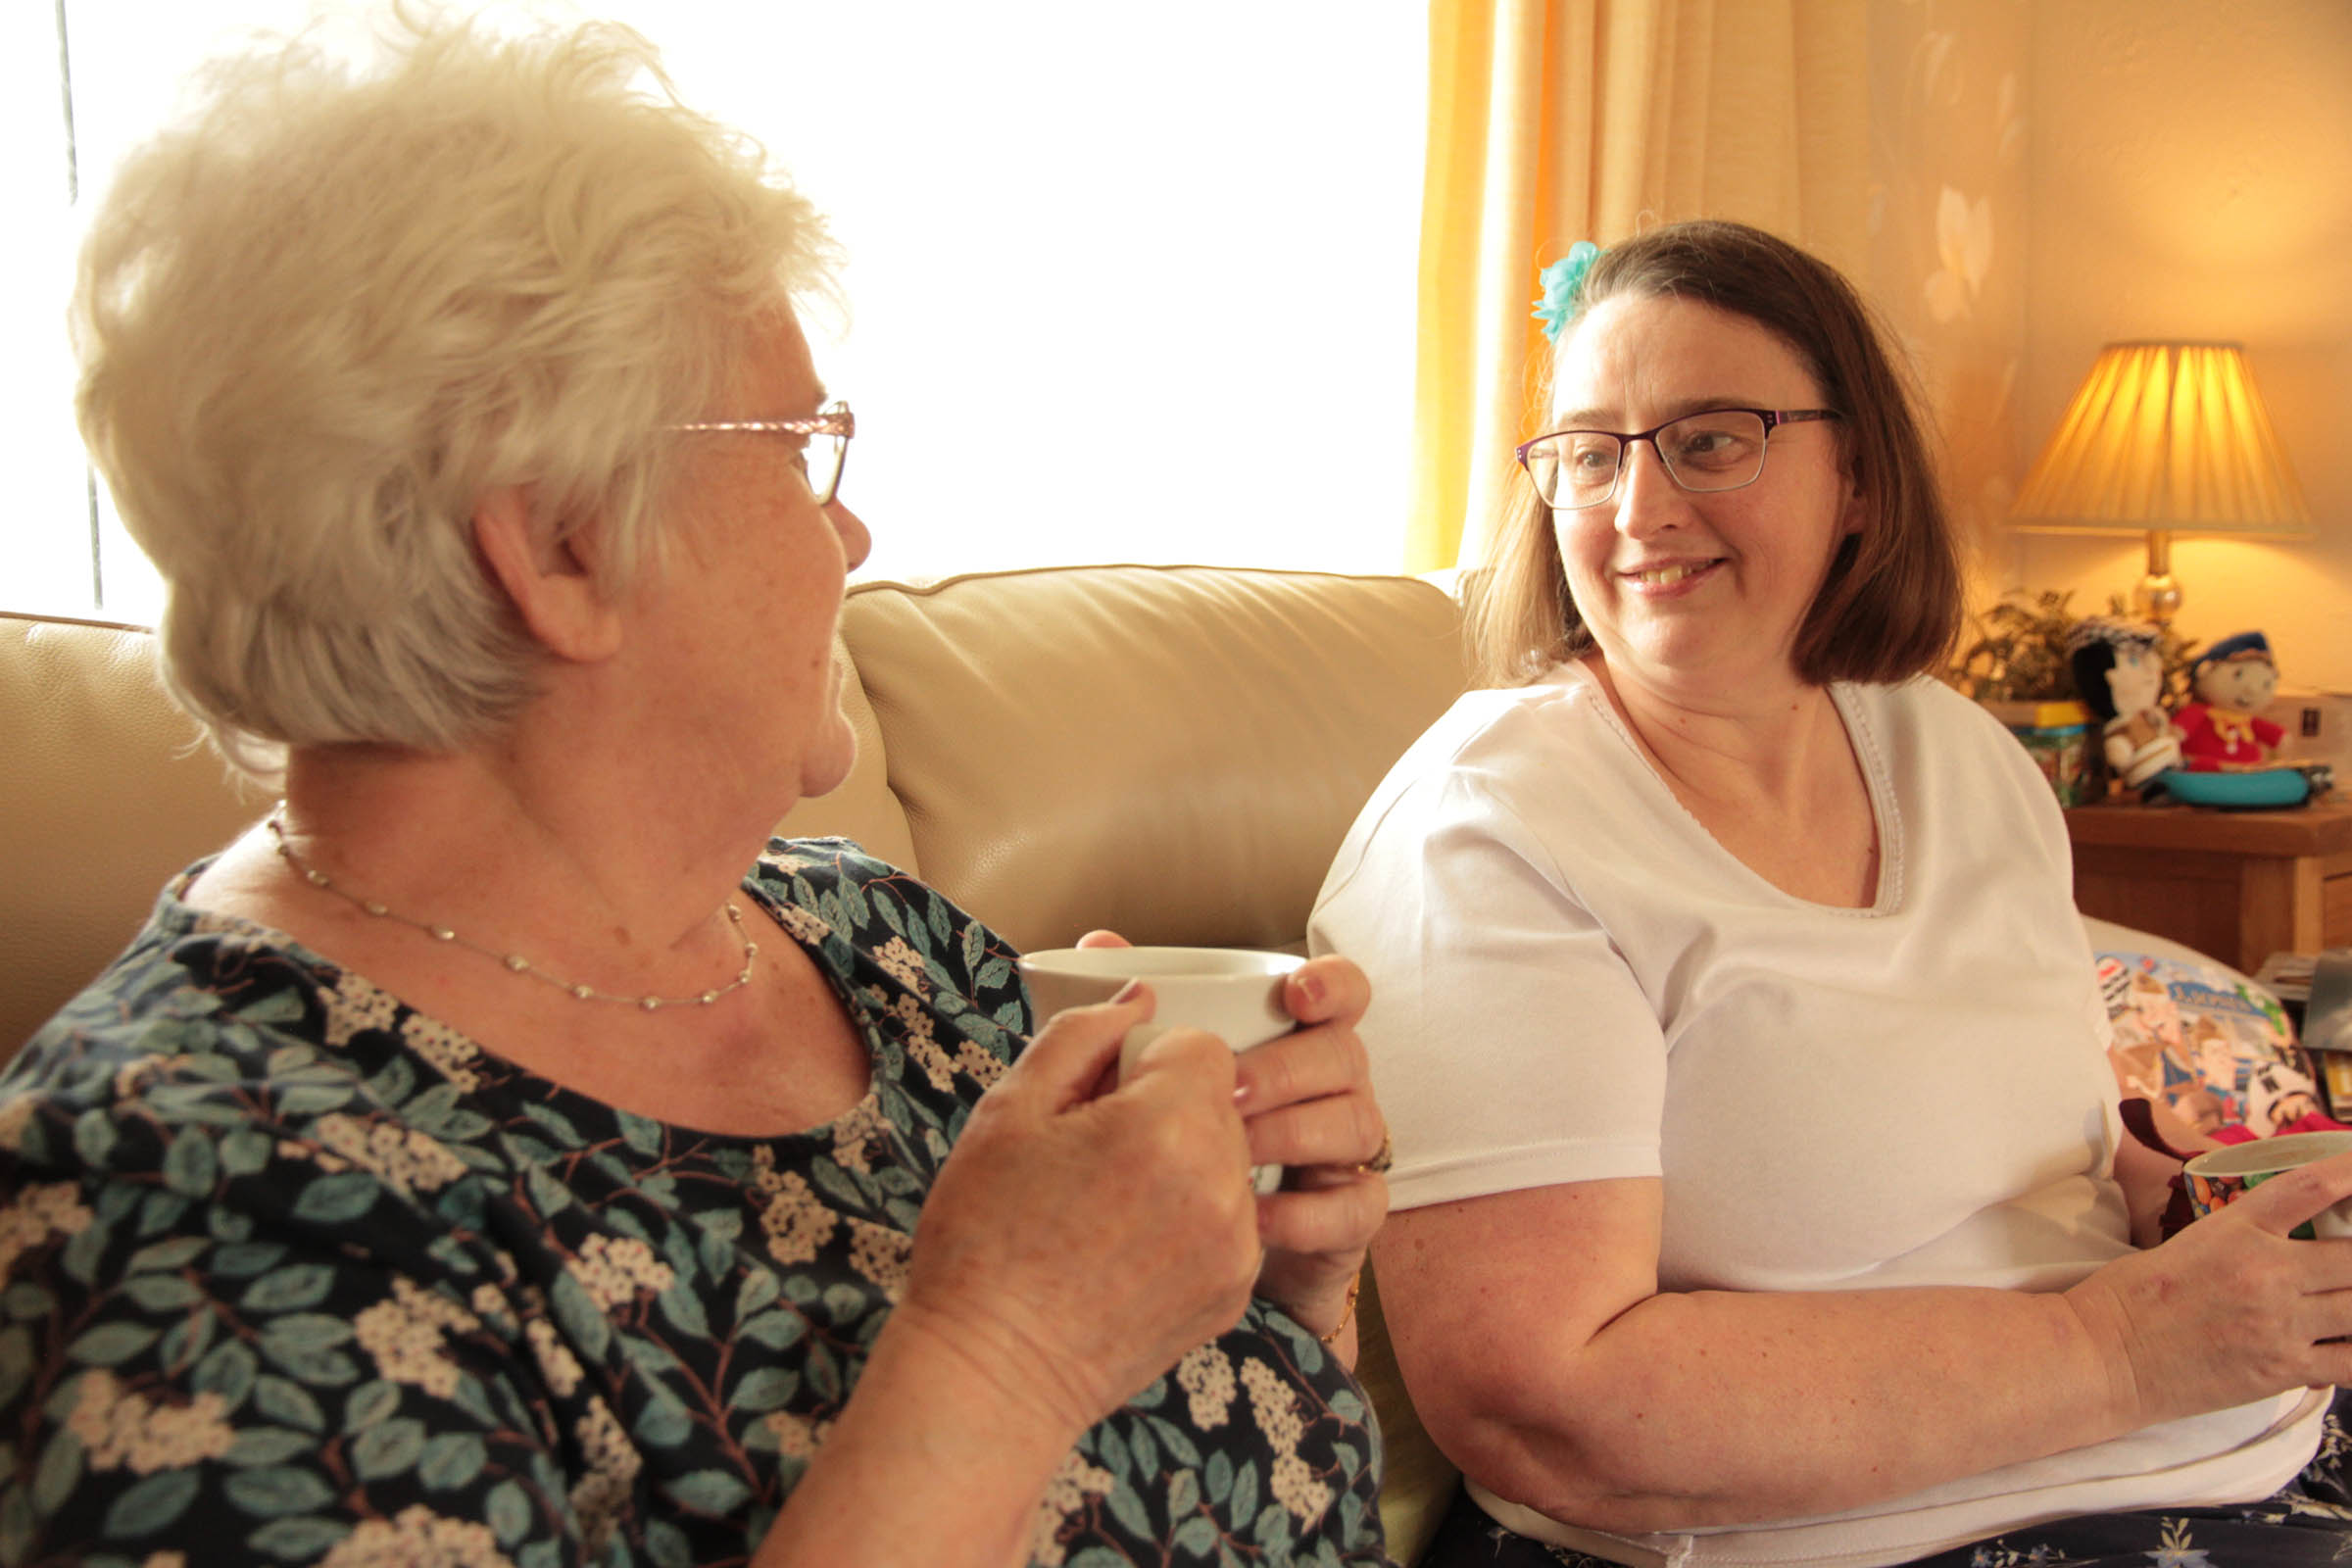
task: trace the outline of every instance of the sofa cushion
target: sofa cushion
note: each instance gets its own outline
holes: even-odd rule
[[[844,626],[889,745],[889,787],[906,810],[920,874],[1024,949],[1066,945],[1091,928],[1107,926],[1141,943],[1272,947],[1300,943],[1313,898],[1352,817],[1394,760],[1463,687],[1456,606],[1441,588],[1417,579],[1203,567],[1091,566],[967,575],[922,587],[866,583],[850,593]]]
[[[1435,1535],[1459,1486],[1460,1472],[1429,1437],[1409,1399],[1386,1328],[1373,1269],[1367,1263],[1359,1302],[1359,1353],[1355,1371],[1374,1403],[1382,1436],[1384,1467],[1380,1505],[1388,1550],[1397,1562],[1410,1565],[1417,1560]]]

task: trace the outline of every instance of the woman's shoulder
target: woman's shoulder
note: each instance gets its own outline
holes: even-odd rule
[[[1368,891],[1386,875],[1406,874],[1440,844],[1457,848],[1493,841],[1524,858],[1551,866],[1600,820],[1644,807],[1645,766],[1591,679],[1575,666],[1562,665],[1527,685],[1466,692],[1398,759],[1359,811],[1327,875],[1317,906],[1334,901],[1351,886]],[[1374,865],[1388,870],[1367,878]]]
[[[867,853],[857,841],[843,837],[771,838],[755,863],[748,880],[796,903],[814,905],[830,899],[864,897],[883,892],[901,906],[918,905],[943,910],[943,917],[961,923],[971,919],[955,903],[909,871]]]
[[[2000,774],[2034,773],[2034,763],[2001,720],[1980,704],[1933,675],[1921,675],[1902,682],[1879,685],[1838,685],[1835,689],[1849,710],[1859,712],[1899,751],[1918,754],[1943,766],[1969,765]]]
[[[829,938],[856,949],[886,945],[892,937],[908,938],[916,926],[942,940],[959,942],[963,932],[986,930],[951,899],[915,875],[866,853],[859,844],[845,838],[771,839],[746,881],[763,895],[785,927],[805,943],[821,946]]]
[[[1624,742],[1604,700],[1582,668],[1565,663],[1522,686],[1474,689],[1464,693],[1408,749],[1390,772],[1392,785],[1475,776],[1494,785],[1524,776],[1541,776],[1558,765],[1592,756],[1596,748],[1619,749]]]
[[[260,1082],[289,1068],[308,1043],[336,1033],[336,985],[313,960],[276,935],[243,920],[211,913],[178,902],[183,877],[165,890],[145,926],[118,957],[34,1033],[0,1079],[0,1100],[36,1092],[95,1106],[164,1076],[189,1073],[206,1082]]]
[[[2034,756],[1996,716],[1974,700],[1930,675],[1891,685],[1838,687],[1838,696],[1861,720],[1855,731],[1866,768],[1885,785],[1912,830],[1961,842],[1991,834],[2014,846],[2030,834],[2052,865],[2068,864],[2064,822],[2055,793]]]
[[[1837,683],[1835,689],[1850,700],[1866,704],[1887,712],[1903,715],[1915,722],[1981,731],[1986,725],[1997,731],[2000,723],[1978,703],[1933,673],[1924,673],[1901,680],[1884,683]]]
[[[898,1015],[902,1024],[922,1031],[939,1024],[1000,1061],[1010,1061],[1028,1031],[1027,1006],[1015,966],[1017,955],[1010,943],[923,880],[840,838],[772,839],[746,881],[776,918],[840,983],[865,997],[879,1012]],[[916,1024],[906,1015],[910,1009],[928,1022]]]
[[[334,968],[246,922],[174,905],[168,896],[138,941],[35,1034],[0,1078],[0,1163],[21,1180],[159,1180],[163,1190],[191,1197],[272,1169],[282,1190],[294,1157],[311,1176],[383,1165],[382,1152],[432,1187],[458,1179],[467,1166],[417,1128],[412,1101],[429,1107],[433,1134],[450,1131],[453,1095],[466,1087],[471,1045],[353,973]]]

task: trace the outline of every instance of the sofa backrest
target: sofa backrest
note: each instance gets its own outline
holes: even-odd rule
[[[1316,890],[1353,816],[1396,757],[1459,693],[1464,677],[1455,606],[1445,592],[1419,579],[1204,567],[1095,566],[976,574],[918,588],[876,582],[851,591],[843,629],[877,720],[890,796],[904,811],[918,873],[1025,950],[1065,945],[1099,925],[1145,943],[1262,947],[1299,944]],[[859,789],[858,780],[787,817],[788,831],[819,831]]]
[[[1392,760],[1455,695],[1462,678],[1451,600],[1419,579],[1195,567],[1103,566],[972,575],[921,587],[876,582],[853,588],[843,617],[848,708],[861,756],[842,788],[794,808],[783,831],[843,834],[936,884],[1024,948],[1065,944],[1098,925],[1145,942],[1280,946],[1300,941],[1312,897],[1348,822]],[[129,940],[167,876],[229,839],[268,808],[265,794],[238,786],[154,681],[152,637],[137,627],[0,612],[0,1060]]]

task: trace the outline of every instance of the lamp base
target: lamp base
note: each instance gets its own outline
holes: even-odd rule
[[[2150,572],[2142,578],[2133,590],[2132,602],[2135,614],[2160,626],[2168,626],[2181,605],[2182,595],[2176,579],[2169,572],[2161,573]]]
[[[2147,571],[2134,590],[2133,600],[2135,614],[2166,628],[2181,604],[2182,595],[2171,571],[2169,530],[2150,530],[2147,535]]]

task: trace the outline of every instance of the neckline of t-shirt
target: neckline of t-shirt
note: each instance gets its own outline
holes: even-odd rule
[[[1796,907],[1854,918],[1887,918],[1900,907],[1904,845],[1901,820],[1876,735],[1849,682],[1830,682],[1826,688],[1860,766],[1879,840],[1880,859],[1876,896],[1869,906],[1853,906],[1802,899],[1778,886],[1723,846],[1658,773],[1596,679],[1578,661],[1563,661],[1548,679],[1588,705],[1623,746],[1633,763],[1709,848],[1757,884]]]
[[[648,1117],[601,1100],[534,1071],[385,988],[364,974],[317,952],[282,930],[240,914],[200,907],[186,903],[180,895],[213,864],[218,856],[206,856],[168,882],[160,894],[155,922],[170,929],[173,940],[233,933],[264,944],[311,973],[314,983],[331,991],[342,978],[352,979],[514,1074],[525,1084],[610,1116],[630,1115],[704,1148],[730,1146],[749,1150],[830,1140],[837,1128],[849,1123],[872,1120],[879,1112],[888,1053],[868,1005],[826,960],[821,944],[803,935],[779,916],[782,903],[748,874],[739,889],[758,902],[783,935],[800,947],[845,1006],[868,1052],[870,1066],[865,1095],[839,1114],[810,1128],[770,1135],[729,1134]],[[448,1075],[421,1052],[407,1046],[407,1053],[448,1083]],[[768,862],[764,850],[759,864]],[[462,1100],[471,1092],[458,1090]]]

